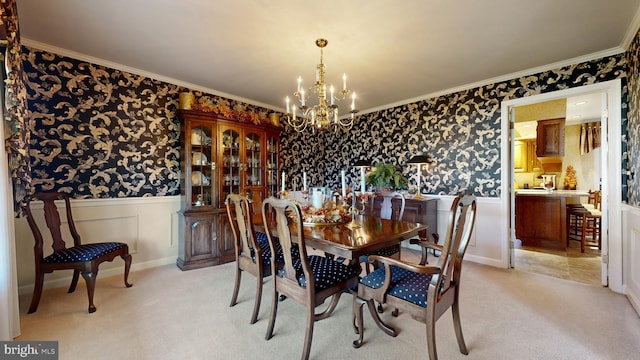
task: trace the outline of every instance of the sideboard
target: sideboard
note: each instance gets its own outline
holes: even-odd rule
[[[434,241],[433,233],[437,234],[437,198],[424,198],[420,199],[408,198],[405,201],[405,208],[402,221],[415,222],[426,224],[429,228],[425,231],[423,231],[419,234],[420,238],[425,238],[430,241]],[[372,205],[372,216],[380,216],[380,208],[383,201],[382,196],[376,196],[372,198],[373,204],[366,206],[368,207]],[[401,200],[395,197],[392,201],[394,212],[398,210],[401,205]]]

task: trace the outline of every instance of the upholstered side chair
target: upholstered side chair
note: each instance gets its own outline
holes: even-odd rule
[[[51,273],[56,270],[66,270],[70,269],[74,271],[68,293],[74,292],[80,275],[84,278],[87,288],[89,304],[88,313],[97,311],[93,301],[98,268],[101,263],[107,261],[111,261],[119,255],[125,262],[124,281],[126,287],[133,286],[128,281],[128,277],[132,260],[127,244],[120,242],[107,242],[83,244],[75,226],[68,194],[59,192],[52,193],[38,193],[30,197],[27,201],[26,210],[27,220],[35,240],[34,252],[35,258],[35,287],[28,313],[34,313],[38,308],[43,288],[44,274]],[[42,201],[45,221],[52,238],[53,252],[45,257],[44,252],[44,239],[32,212],[32,204],[36,201]],[[73,241],[72,245],[68,248],[62,234],[60,214],[55,203],[56,200],[63,201],[66,211],[66,220],[69,232]]]

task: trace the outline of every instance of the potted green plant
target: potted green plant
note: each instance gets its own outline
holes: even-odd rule
[[[377,162],[373,171],[366,175],[366,181],[367,183],[376,187],[377,191],[381,191],[397,189],[407,189],[408,179],[398,170],[394,164],[389,164],[382,162]]]

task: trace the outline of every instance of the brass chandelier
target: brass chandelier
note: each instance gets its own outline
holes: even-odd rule
[[[323,131],[331,129],[337,132],[340,127],[346,130],[351,129],[356,118],[358,111],[355,107],[355,92],[351,94],[351,101],[350,116],[341,119],[339,113],[338,106],[335,102],[345,100],[351,92],[346,86],[346,74],[343,75],[343,88],[337,92],[331,84],[327,90],[327,85],[325,81],[325,66],[323,62],[323,49],[329,42],[325,39],[321,38],[316,40],[316,44],[320,49],[320,62],[316,68],[316,80],[307,93],[302,85],[302,77],[298,78],[297,90],[293,94],[299,101],[300,105],[299,109],[302,114],[297,115],[297,108],[295,104],[291,107],[289,96],[286,97],[286,110],[285,119],[294,130],[298,132],[303,132],[308,126],[314,134],[317,131]],[[310,106],[307,104],[311,90],[317,94],[318,100],[317,104]]]

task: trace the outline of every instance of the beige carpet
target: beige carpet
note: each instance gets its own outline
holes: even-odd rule
[[[252,277],[246,276],[240,292],[239,303],[231,309],[229,302],[233,284],[233,264],[183,272],[171,265],[131,273],[132,288],[123,288],[122,277],[98,278],[95,300],[98,311],[88,315],[85,286],[79,286],[75,293],[67,295],[65,289],[46,290],[36,314],[24,314],[31,298],[21,297],[22,336],[15,340],[59,340],[60,359],[294,359],[301,356],[305,323],[302,307],[291,300],[280,303],[273,339],[263,340],[269,316],[271,280],[266,282],[262,308],[257,324],[249,325],[255,284]],[[640,319],[625,297],[603,288],[516,270],[506,270],[465,262],[461,298],[462,325],[469,353],[467,357],[459,353],[449,311],[437,323],[437,349],[441,359],[640,359]],[[396,338],[389,337],[377,328],[367,313],[365,317],[365,345],[355,350],[350,343],[356,338],[351,325],[351,295],[344,295],[332,317],[316,323],[310,359],[427,359],[424,326],[402,313],[395,319],[387,313],[382,316],[401,331]]]

